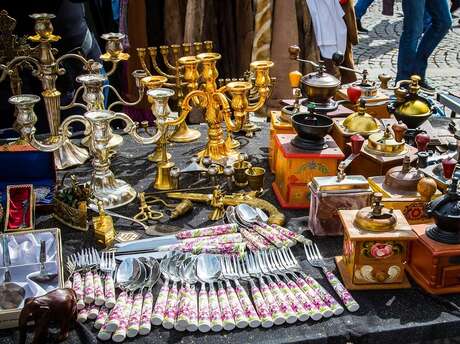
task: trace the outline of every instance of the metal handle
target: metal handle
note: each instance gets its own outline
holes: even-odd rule
[[[44,274],[45,272],[46,253],[46,242],[47,241],[41,240],[40,245],[40,254],[39,258],[40,266],[40,274]]]

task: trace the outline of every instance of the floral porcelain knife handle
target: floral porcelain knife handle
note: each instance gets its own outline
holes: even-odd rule
[[[90,270],[86,272],[85,277],[84,296],[84,300],[85,304],[89,304],[93,303],[95,299],[94,288],[94,278],[93,274],[91,270]]]
[[[127,298],[126,302],[123,306],[123,310],[121,319],[120,320],[119,325],[117,329],[113,334],[111,339],[115,342],[121,342],[125,340],[127,333],[127,329],[130,315],[133,303],[133,299],[131,295],[130,294]]]
[[[85,306],[84,299],[83,301],[84,296],[81,273],[77,272],[73,273],[72,288],[75,292],[77,297],[77,309],[80,310],[84,308]]]
[[[118,328],[123,317],[124,313],[124,309],[127,302],[128,296],[127,292],[123,291],[118,297],[117,301],[115,305],[112,309],[109,315],[107,322],[100,331],[105,332],[111,332],[111,333],[115,332]]]
[[[333,273],[329,271],[325,268],[323,268],[323,271],[331,285],[344,304],[348,311],[353,312],[357,311],[359,308],[359,304],[357,303],[349,292],[343,285],[340,281]]]
[[[105,300],[104,291],[101,279],[101,277],[98,272],[95,272],[93,276],[94,286],[94,301],[96,305],[100,306],[105,304]]]
[[[115,288],[113,279],[110,273],[107,273],[104,278],[104,290],[105,306],[109,309],[113,308],[114,307],[116,303],[115,292]]]

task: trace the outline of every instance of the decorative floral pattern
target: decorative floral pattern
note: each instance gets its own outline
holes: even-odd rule
[[[251,279],[251,291],[253,300],[256,307],[257,312],[262,323],[263,324],[267,322],[269,322],[273,323],[273,320],[270,313],[269,308],[265,302],[264,298],[261,292],[254,282]]]
[[[106,322],[108,318],[108,314],[109,310],[104,306],[103,305],[100,309],[95,322],[94,324],[94,328],[99,329],[103,328],[102,327]]]
[[[178,291],[176,283],[174,283],[169,291],[168,297],[164,314],[163,325],[166,328],[172,328],[175,322],[177,316],[178,308]]]
[[[93,277],[94,285],[94,293],[95,301],[94,301],[96,305],[100,306],[105,304],[104,290],[102,284],[101,278],[99,274],[95,273]]]
[[[213,244],[207,244],[203,242],[191,244],[181,244],[162,246],[157,249],[160,251],[178,251],[186,253],[190,252],[196,255],[203,253],[215,254],[234,255],[243,256],[246,248],[246,243],[244,242],[229,243]]]
[[[221,313],[217,295],[216,291],[213,285],[211,283],[208,296],[209,308],[211,324],[211,328],[217,329],[221,329],[223,326],[222,319],[222,315]]]
[[[122,317],[120,318],[119,325],[116,331],[114,332],[112,336],[112,340],[119,342],[123,341],[126,337],[127,333],[128,323],[133,303],[133,298],[129,296],[128,296],[126,301],[123,306],[123,308]]]
[[[348,311],[353,312],[358,310],[359,309],[359,305],[354,299],[349,292],[335,275],[329,271],[325,270],[324,272],[328,280],[344,304]]]
[[[77,317],[77,321],[80,321],[78,322],[83,323],[87,321],[88,317],[89,310],[88,307],[82,308],[84,309],[79,310]]]
[[[307,295],[306,296],[293,280],[287,279],[287,284],[290,290],[293,294],[300,304],[297,313],[298,319],[305,322],[309,317],[313,318],[318,311],[314,308],[316,308],[314,304]],[[307,319],[305,319],[305,315],[306,317]]]
[[[126,292],[122,292],[118,297],[117,301],[115,305],[112,309],[109,315],[106,328],[103,330],[109,332],[114,332],[119,326],[122,316],[123,318],[124,308],[128,298],[128,294]]]
[[[82,278],[79,272],[75,272],[73,275],[72,285],[72,289],[75,291],[77,298],[77,300],[83,300],[84,292],[83,294]]]
[[[229,243],[234,243],[243,242],[243,236],[239,233],[229,233],[231,234],[226,234],[215,236],[193,238],[181,240],[180,244],[185,246],[190,247],[196,244],[204,244],[209,245]]]
[[[289,238],[295,240],[300,243],[305,244],[309,244],[310,242],[310,240],[306,238],[302,235],[292,231],[288,229],[275,224],[271,224],[270,226],[276,230],[278,230],[280,233]],[[260,225],[261,225],[261,223],[257,223]]]
[[[190,288],[189,292],[189,296],[190,300],[189,301],[188,316],[189,324],[189,328],[193,328],[195,331],[198,326],[198,309],[197,294],[196,290],[195,285],[191,285]]]
[[[268,286],[263,280],[262,278],[259,279],[260,285],[260,290],[269,309],[270,314],[272,318],[275,323],[279,323],[279,320],[277,322],[277,319],[283,319],[285,322],[285,320],[279,306],[270,290]]]
[[[165,313],[166,307],[167,302],[169,294],[169,281],[167,280],[166,279],[160,291],[155,304],[151,317],[151,323],[154,325],[160,325],[163,321]]]
[[[99,306],[95,304],[91,304],[93,305],[90,305],[87,317],[89,320],[93,320],[96,319],[99,313]]]
[[[336,315],[342,314],[344,310],[342,306],[314,279],[310,276],[306,275],[304,275],[304,279],[300,278],[300,283],[304,282],[318,294],[324,302],[333,312]],[[303,289],[302,285],[298,283],[299,286]]]
[[[94,284],[93,273],[90,271],[88,271],[85,276],[84,296],[84,301],[86,304],[90,304],[94,302]]]
[[[198,320],[199,327],[203,326],[207,327],[211,327],[210,320],[209,306],[208,299],[208,295],[205,287],[202,283],[201,288],[199,294],[199,322]]]
[[[332,311],[329,307],[309,285],[301,278],[296,278],[296,282],[299,288],[300,287],[304,294],[305,295],[309,298],[311,302],[312,312],[319,313],[321,318],[327,312]],[[313,318],[313,314],[309,315]]]
[[[393,248],[391,245],[382,243],[376,243],[371,247],[370,251],[370,255],[375,258],[379,259],[391,257],[393,254]]]
[[[181,288],[180,294],[179,292],[180,297],[176,322],[177,325],[182,324],[180,325],[187,326],[189,323],[188,315],[189,313],[189,308],[190,298],[189,293],[190,287],[188,284],[184,284]]]
[[[233,233],[237,233],[238,226],[235,222],[231,224],[220,225],[208,227],[190,230],[180,232],[180,233],[176,234],[176,239],[183,239],[200,237],[205,236],[214,236]]]
[[[104,288],[105,306],[110,309],[114,307],[115,303],[115,291],[114,282],[111,275],[107,273],[104,279]]]
[[[129,337],[133,337],[137,335],[139,331],[140,323],[140,319],[142,310],[143,300],[144,299],[142,293],[138,293],[134,298],[134,301],[132,307],[131,312],[129,316],[128,327],[127,336]]]
[[[304,309],[303,305],[298,302],[296,298],[288,287],[282,280],[278,280],[277,284],[283,294],[285,301],[289,303],[292,309],[296,314],[296,316],[299,320],[304,321],[308,319],[308,314],[306,310]]]
[[[270,227],[272,229],[267,229],[257,225],[254,225],[252,228],[253,231],[264,237],[272,244],[279,248],[290,246],[292,246],[292,241],[276,232]]]
[[[236,325],[240,328],[246,327],[248,323],[248,320],[244,313],[242,306],[234,289],[229,281],[226,281],[226,290],[228,299]]]
[[[225,329],[232,329],[235,327],[235,323],[227,295],[224,288],[220,285],[219,286],[217,293],[221,314],[223,325]]]
[[[148,291],[144,296],[141,315],[140,319],[139,334],[143,335],[147,335],[151,330],[151,318],[153,306],[153,295],[151,291]]]
[[[297,319],[297,316],[295,312],[290,305],[286,302],[284,297],[283,296],[282,292],[278,286],[274,281],[270,280],[268,285],[272,294],[276,301],[279,306],[281,312],[286,320],[290,318],[294,318]]]
[[[272,245],[271,245],[270,241],[269,241],[263,237],[255,233],[249,231],[243,228],[240,228],[239,230],[248,243],[248,248],[252,251],[263,250],[269,249]],[[249,245],[250,243],[252,246]]]
[[[240,302],[245,316],[248,320],[248,322],[260,322],[260,319],[246,292],[237,280],[235,280],[235,290],[239,299]]]

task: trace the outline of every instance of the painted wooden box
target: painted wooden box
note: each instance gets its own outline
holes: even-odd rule
[[[290,123],[282,120],[281,117],[281,111],[271,111],[270,116],[269,144],[268,143],[269,153],[268,160],[270,169],[273,174],[275,171],[275,159],[276,155],[275,134],[288,134],[295,133],[295,131]]]
[[[318,151],[307,151],[294,147],[290,142],[297,135],[293,134],[277,134],[275,137],[276,157],[275,174],[275,180],[272,186],[276,197],[282,208],[304,209],[309,207],[310,199],[308,184],[314,177],[321,176],[332,176],[336,175],[339,162],[344,159],[344,155],[329,135],[325,137],[328,148]]]
[[[405,273],[405,267],[408,255],[409,242],[417,238],[411,227],[400,210],[394,210],[397,220],[397,224],[395,230],[384,232],[367,231],[357,228],[354,224],[354,219],[359,210],[339,210],[339,215],[344,228],[343,255],[335,258],[343,280],[346,287],[351,290],[392,289],[409,288],[410,284]]]

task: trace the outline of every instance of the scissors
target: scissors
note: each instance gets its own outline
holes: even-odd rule
[[[142,191],[142,193],[139,193],[138,197],[140,202],[139,211],[133,218],[140,221],[157,220],[161,219],[164,215],[162,212],[154,210],[153,207],[148,205],[145,199],[145,195]]]

